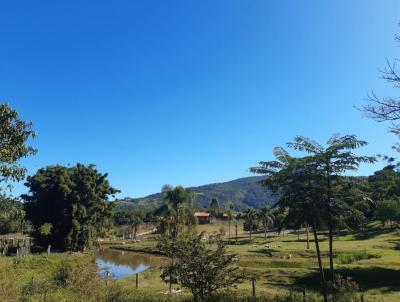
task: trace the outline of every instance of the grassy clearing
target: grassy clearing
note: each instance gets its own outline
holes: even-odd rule
[[[190,295],[187,290],[175,297],[164,295],[169,286],[160,280],[160,267],[167,259],[159,255],[161,263],[140,274],[139,283],[139,291],[135,289],[135,276],[112,281],[107,286],[105,281],[98,277],[95,264],[91,255],[75,253],[64,253],[49,255],[32,255],[25,258],[20,262],[15,262],[15,257],[0,257],[0,301],[69,301],[127,301],[190,301]],[[268,238],[264,238],[264,234],[257,234],[251,239],[241,231],[238,240],[229,239],[227,235],[223,239],[231,243],[228,247],[228,251],[239,255],[239,267],[245,271],[257,274],[259,278],[256,283],[257,296],[261,297],[288,296],[290,290],[298,294],[302,287],[306,287],[309,294],[318,297],[319,279],[313,241],[310,244],[310,250],[306,249],[305,233],[301,233],[299,241],[296,234],[287,234],[279,236],[275,233],[269,233]],[[356,280],[365,296],[365,301],[393,302],[400,301],[400,264],[399,235],[398,231],[382,230],[373,226],[371,230],[362,234],[351,234],[335,238],[335,265],[337,272],[346,276],[350,276]],[[138,242],[116,240],[112,243],[118,244],[119,249],[138,251],[154,252],[156,247],[155,236],[146,236]],[[242,301],[251,294],[251,282],[247,281],[238,285],[234,292],[243,298],[226,298],[218,301]],[[64,264],[68,263],[66,283],[62,286],[53,280]],[[212,234],[222,226],[227,228],[227,222],[219,222],[218,225],[206,225],[198,226],[199,230]],[[329,242],[322,239],[321,246],[324,258],[324,266],[328,267],[327,251]]]
[[[209,234],[214,234],[222,229],[226,231],[224,238],[227,242],[231,241],[228,251],[239,255],[239,267],[247,272],[257,273],[261,278],[257,281],[257,294],[262,295],[287,295],[290,290],[298,291],[302,287],[306,287],[310,293],[317,293],[319,282],[318,268],[314,251],[315,247],[310,234],[310,249],[306,250],[306,233],[302,232],[298,241],[297,234],[284,234],[268,233],[268,238],[264,239],[264,234],[255,234],[251,240],[243,231],[241,226],[238,240],[228,238],[228,222],[220,221],[216,224],[197,226],[198,231],[204,231]],[[360,234],[352,234],[336,237],[334,243],[335,255],[335,266],[338,272],[346,276],[351,276],[360,286],[367,301],[393,302],[400,301],[400,235],[397,231],[383,230],[376,225],[372,225],[368,232]],[[158,268],[152,268],[143,278],[142,287],[158,291],[166,290],[166,286],[158,281],[160,272]],[[147,247],[155,248],[155,240],[150,236],[140,242],[133,243],[126,242],[122,249],[143,251]],[[327,255],[328,247],[328,241],[321,235],[321,247],[324,257],[323,262],[325,267],[329,267]],[[243,294],[251,294],[251,282],[245,282],[237,287],[237,291]],[[231,227],[231,233],[234,234],[234,222]]]
[[[167,287],[157,276],[160,272],[158,267],[151,268],[140,275],[140,289],[135,289],[133,277],[117,280],[106,280],[99,277],[92,255],[82,254],[54,254],[50,256],[40,255],[32,255],[19,262],[15,262],[12,256],[0,258],[0,301],[5,302],[151,302],[155,301],[164,302],[191,302],[192,298],[189,292],[185,291],[178,295],[166,295],[161,291],[166,291]],[[225,292],[213,298],[210,302],[248,302],[248,296],[230,292]],[[267,301],[264,297],[253,301]],[[273,300],[277,302],[285,300]],[[292,300],[296,302],[301,300]]]

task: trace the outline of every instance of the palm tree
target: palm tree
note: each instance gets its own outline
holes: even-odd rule
[[[194,196],[193,192],[181,186],[174,187],[168,186],[164,186],[162,191],[163,199],[166,201],[167,205],[166,209],[164,211],[166,215],[170,217],[170,234],[172,238],[176,238],[184,226],[190,226],[195,223],[194,218],[192,211],[192,204]]]
[[[121,214],[122,218],[122,222],[128,226],[129,228],[129,237],[132,239],[136,239],[140,226],[143,224],[143,220],[142,213],[139,212],[134,210],[129,209],[124,211]]]
[[[134,215],[133,218],[132,222],[133,232],[133,239],[135,239],[137,238],[137,234],[139,230],[139,227],[143,224],[143,220],[141,216],[139,215]]]
[[[158,244],[159,248],[165,251],[169,251],[167,254],[170,259],[170,265],[171,269],[166,273],[169,276],[165,279],[169,282],[169,291],[171,294],[172,288],[172,284],[177,282],[175,267],[175,249],[169,247],[175,246],[179,236],[185,226],[191,226],[195,224],[195,218],[192,211],[192,205],[194,197],[194,193],[191,191],[181,186],[173,187],[169,185],[165,185],[162,189],[162,195],[166,204],[161,207],[159,212],[166,216],[162,219],[160,219],[160,224],[159,228],[164,236],[161,236]]]
[[[244,230],[249,232],[250,238],[252,238],[252,233],[258,229],[258,219],[256,210],[252,208],[248,208],[244,213],[244,219],[245,217],[244,226]]]
[[[259,218],[261,221],[263,226],[264,232],[264,237],[266,240],[267,236],[267,232],[269,228],[273,225],[275,217],[274,216],[272,211],[270,207],[266,206],[267,207],[263,207],[259,212]]]

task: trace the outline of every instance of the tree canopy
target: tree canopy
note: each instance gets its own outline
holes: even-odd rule
[[[96,238],[103,233],[113,220],[113,204],[107,201],[109,196],[119,191],[111,187],[107,179],[107,174],[102,174],[98,172],[94,165],[87,165],[78,164],[74,167],[52,166],[40,169],[34,176],[28,177],[26,185],[29,189],[29,194],[23,195],[27,216],[37,231],[33,234],[40,244],[50,244],[55,247],[61,249],[83,250],[91,245]],[[38,231],[43,224],[51,224],[51,233],[44,236]]]
[[[0,184],[3,182],[16,181],[20,181],[24,179],[26,172],[26,168],[22,167],[17,161],[21,158],[36,154],[37,150],[31,146],[27,145],[28,140],[35,137],[35,133],[33,130],[31,123],[20,119],[18,112],[7,104],[0,104]],[[8,184],[8,188],[12,188],[12,184]]]
[[[25,212],[21,203],[18,199],[11,197],[5,195],[0,193],[0,233],[5,234],[10,233],[23,232],[27,225],[25,218]]]

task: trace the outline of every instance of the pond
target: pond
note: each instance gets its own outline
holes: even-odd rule
[[[107,271],[110,273],[111,277],[116,279],[123,278],[142,272],[146,270],[152,266],[156,266],[161,265],[162,261],[161,257],[148,254],[125,251],[115,250],[105,247],[98,251],[96,258],[96,262],[99,269],[100,274],[105,275]]]

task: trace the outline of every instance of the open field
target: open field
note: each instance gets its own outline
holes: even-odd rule
[[[260,278],[257,282],[257,294],[262,295],[286,295],[290,290],[298,291],[303,287],[307,288],[308,292],[315,293],[319,284],[314,242],[310,233],[310,249],[307,251],[305,231],[301,233],[299,241],[297,234],[291,233],[279,236],[275,232],[269,233],[266,240],[263,234],[255,234],[251,240],[248,235],[242,232],[242,224],[239,225],[240,235],[237,242],[233,238],[228,248],[229,252],[239,254],[239,267],[247,272],[256,273]],[[396,231],[381,229],[379,225],[372,224],[369,230],[362,234],[352,234],[336,237],[334,242],[336,271],[346,276],[350,276],[357,281],[367,301],[400,301],[400,233]],[[159,291],[167,290],[167,286],[159,279],[159,269],[154,267],[142,276],[141,287]],[[123,245],[117,245],[121,249],[137,251],[155,250],[156,243],[151,236],[139,242],[131,243],[127,242]],[[219,231],[221,227],[228,232],[228,222],[219,222],[215,224],[197,226],[198,230],[212,234]],[[328,243],[321,234],[321,247],[324,258],[324,266],[328,268],[328,261],[327,257]],[[251,290],[251,281],[238,285],[238,291],[250,294]],[[128,278],[120,282],[134,282]],[[228,239],[227,235],[223,238]]]
[[[183,301],[191,298],[187,289],[177,296],[169,298],[161,293],[168,291],[168,286],[160,280],[160,266],[168,260],[161,256],[158,264],[139,275],[139,291],[135,290],[135,277],[133,276],[113,281],[107,286],[106,282],[97,276],[95,263],[91,254],[71,253],[61,253],[48,256],[41,254],[30,255],[17,262],[14,256],[0,257],[0,295],[3,301],[106,301],[116,285],[119,298],[111,301],[153,301],[158,300]],[[296,293],[304,286],[311,297],[316,297],[319,302],[317,263],[314,250],[314,244],[310,239],[310,250],[306,248],[306,234],[301,232],[299,241],[297,234],[287,233],[283,236],[270,232],[265,240],[264,234],[255,234],[251,240],[243,231],[240,223],[240,235],[237,241],[233,238],[228,247],[229,252],[239,254],[239,267],[246,272],[256,274],[259,278],[256,283],[257,296],[270,297],[277,296],[287,296],[290,290]],[[381,229],[376,223],[364,234],[351,234],[334,238],[336,270],[344,275],[353,277],[359,284],[366,301],[392,302],[400,301],[400,235],[398,231]],[[156,242],[153,236],[147,236],[136,242],[118,240],[114,242],[119,249],[138,251],[149,251],[156,250]],[[219,222],[215,224],[197,226],[198,230],[213,234],[223,228],[228,231],[227,222]],[[236,287],[237,294],[251,296],[251,281],[246,281]],[[327,268],[327,242],[322,238],[321,246],[324,257],[324,264]],[[65,286],[60,286],[64,277],[70,281],[65,281]],[[227,234],[223,237],[228,241]]]

